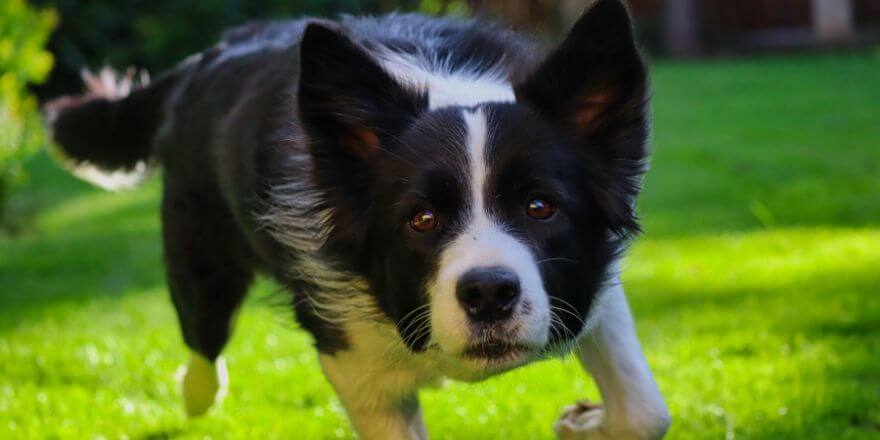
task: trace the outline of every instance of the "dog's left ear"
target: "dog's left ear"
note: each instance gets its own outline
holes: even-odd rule
[[[530,106],[552,123],[558,124],[584,147],[594,168],[591,172],[597,199],[615,232],[624,233],[638,229],[631,202],[638,193],[640,177],[643,173],[648,133],[648,90],[646,69],[635,44],[629,13],[620,0],[599,0],[576,23],[565,40],[531,76],[515,88],[518,101]]]

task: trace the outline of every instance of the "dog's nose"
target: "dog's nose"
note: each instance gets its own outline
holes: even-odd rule
[[[511,315],[520,295],[520,285],[517,275],[508,269],[500,267],[472,269],[461,276],[457,283],[456,294],[457,298],[469,317],[474,320],[484,322],[500,321],[507,318]]]

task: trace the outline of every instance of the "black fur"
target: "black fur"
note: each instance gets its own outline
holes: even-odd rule
[[[492,127],[488,153],[492,171],[486,196],[493,214],[533,249],[553,304],[584,318],[611,262],[622,246],[620,238],[638,229],[633,207],[645,158],[647,85],[644,67],[634,45],[627,12],[617,0],[603,0],[575,26],[570,37],[543,64],[534,42],[481,21],[459,21],[411,15],[251,24],[228,32],[218,46],[194,57],[149,86],[111,100],[93,97],[70,98],[55,107],[54,138],[71,158],[107,169],[130,168],[139,161],[153,159],[165,167],[162,214],[168,281],[187,345],[209,358],[216,358],[228,338],[231,315],[244,297],[256,271],[264,271],[292,292],[298,322],[314,336],[318,350],[329,354],[347,347],[346,333],[310,300],[325,295],[372,294],[383,315],[396,324],[404,341],[414,352],[426,349],[427,335],[412,326],[413,312],[427,303],[426,283],[436,271],[442,248],[459,233],[467,216],[466,134],[460,108],[428,110],[428,96],[401,86],[373,59],[377,52],[390,50],[444,61],[448,69],[480,73],[500,69],[514,85],[519,102],[480,104]],[[523,216],[522,205],[537,194],[559,203],[561,213],[543,225]],[[428,206],[436,211],[444,227],[433,234],[417,234],[406,225],[413,213]],[[367,281],[366,292],[335,291],[326,286],[356,278]],[[558,343],[579,331],[578,317],[563,316],[565,329],[556,329]],[[313,253],[297,239],[327,237],[322,249]],[[327,270],[316,275],[308,263],[318,258]]]

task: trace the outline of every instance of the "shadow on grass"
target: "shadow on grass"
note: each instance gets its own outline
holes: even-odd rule
[[[147,192],[89,212],[72,214],[57,220],[49,220],[49,227],[34,222],[26,233],[17,237],[0,237],[3,248],[0,258],[0,330],[5,330],[53,305],[80,303],[103,297],[115,297],[128,292],[152,289],[163,283],[160,243],[157,220],[158,215],[155,197]],[[76,184],[73,189],[54,191],[35,197],[37,206],[57,208],[69,204],[90,204],[93,197],[115,197],[80,188]],[[40,184],[18,197],[23,197],[40,192]],[[41,176],[42,171],[31,175],[32,180]],[[49,175],[63,171],[44,171]]]
[[[844,321],[834,320],[823,322],[816,325],[809,329],[810,333],[818,336],[831,335],[843,338],[870,338],[880,340],[880,316],[872,315],[863,320],[848,320]],[[880,372],[877,377],[880,378]]]
[[[0,279],[0,331],[6,330],[36,314],[44,315],[44,309],[54,306],[70,304],[82,304],[95,299],[118,297],[126,293],[154,289],[164,284],[156,234],[147,232],[109,232],[100,237],[86,236],[78,238],[57,238],[31,246],[17,246],[14,250],[17,254],[12,264],[6,264],[2,271],[15,274]]]
[[[163,430],[152,432],[143,433],[134,437],[135,439],[142,440],[166,440],[179,437],[187,432],[179,428],[175,428],[177,429]]]
[[[20,187],[15,188],[0,220],[0,233],[12,237],[17,237],[30,231],[33,220],[43,211],[50,208],[54,205],[68,199],[88,194],[95,191],[94,187],[72,176],[44,150],[28,161],[25,165],[26,172],[25,180]]]
[[[628,285],[634,309],[644,315],[674,317],[683,313],[697,313],[711,309],[727,310],[752,309],[765,305],[772,305],[763,312],[780,312],[795,315],[803,309],[804,303],[809,303],[815,313],[828,319],[824,325],[813,329],[819,333],[830,333],[845,336],[863,336],[880,333],[880,321],[875,313],[880,312],[880,298],[871,299],[880,284],[880,274],[872,272],[852,274],[843,277],[832,271],[815,273],[806,278],[778,284],[766,288],[754,287],[745,288],[729,285],[704,287],[685,286],[669,281],[655,282],[648,286],[634,282]],[[848,321],[834,321],[836,312],[822,306],[833,303],[843,303],[853,308],[847,313],[862,316],[866,320]],[[792,298],[791,291],[798,292],[797,298]],[[779,324],[785,325],[788,321],[780,319]],[[748,316],[741,316],[745,321]],[[845,296],[840,292],[848,292]]]

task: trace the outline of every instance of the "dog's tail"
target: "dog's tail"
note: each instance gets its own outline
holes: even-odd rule
[[[153,146],[156,135],[163,121],[168,97],[174,89],[177,81],[173,72],[151,83],[146,73],[131,70],[121,75],[107,67],[96,74],[86,71],[82,74],[87,91],[81,95],[61,97],[48,103],[45,107],[46,116],[55,144],[59,146],[62,159],[75,175],[105,189],[116,190],[133,187],[147,178],[155,164]]]

